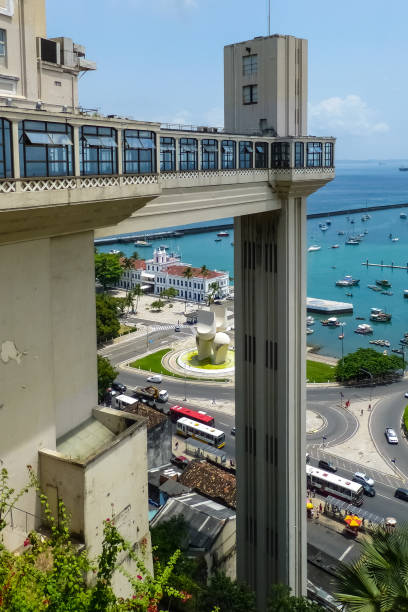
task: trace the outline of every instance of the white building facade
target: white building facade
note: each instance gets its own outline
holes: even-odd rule
[[[134,260],[132,269],[125,270],[119,282],[119,287],[132,290],[138,283],[145,292],[149,290],[155,294],[160,295],[165,289],[174,288],[177,292],[177,296],[183,299],[199,303],[205,302],[210,294],[217,299],[221,299],[229,295],[229,273],[225,271],[209,270],[203,270],[182,262],[176,254],[168,252],[163,248],[154,249],[153,258],[149,260]],[[186,269],[190,269],[192,274],[191,279],[184,276]]]

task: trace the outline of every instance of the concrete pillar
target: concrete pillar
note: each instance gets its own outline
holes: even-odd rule
[[[281,201],[282,210],[235,218],[235,324],[240,333],[236,335],[236,449],[238,484],[237,537],[237,578],[246,581],[256,590],[258,609],[266,609],[267,592],[271,584],[281,582],[289,585],[295,594],[306,593],[306,530],[305,507],[306,487],[305,464],[305,285],[306,274],[305,237],[306,218],[305,198],[291,198]]]
[[[200,171],[202,170],[202,141],[201,139],[197,139],[197,170]]]
[[[14,119],[11,122],[11,131],[12,145],[13,167],[13,174],[14,178],[20,178],[21,175],[20,170],[19,145],[18,129],[19,121]]]
[[[175,138],[175,170],[176,172],[180,172],[180,140],[179,138]]]
[[[74,125],[73,127],[74,149],[74,174],[79,177],[81,173],[80,172],[80,150],[79,133],[79,129],[80,129],[78,125]]]

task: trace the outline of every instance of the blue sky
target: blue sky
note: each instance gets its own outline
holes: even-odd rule
[[[267,0],[71,0],[67,11],[60,0],[47,0],[48,36],[65,35],[86,46],[87,58],[97,62],[98,70],[84,75],[80,82],[80,104],[88,108],[98,108],[102,113],[123,115],[142,120],[218,125],[223,124],[223,45],[267,34]],[[317,0],[271,0],[271,32],[298,36],[309,39],[309,134],[333,135],[338,138],[337,157],[344,159],[408,159],[408,122],[406,117],[408,104],[408,34],[408,0],[344,0],[340,2]]]

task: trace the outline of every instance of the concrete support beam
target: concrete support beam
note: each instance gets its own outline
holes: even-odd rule
[[[289,198],[280,202],[281,210],[235,218],[235,324],[240,333],[236,337],[236,399],[238,499],[237,527],[238,577],[248,582],[257,591],[258,609],[266,609],[267,590],[272,583],[288,583],[296,594],[304,593],[306,588],[305,457],[305,282],[306,275],[305,246],[305,198]]]
[[[13,166],[13,174],[14,178],[20,178],[21,174],[20,173],[19,144],[18,134],[18,130],[19,120],[12,120],[11,125],[12,144]]]

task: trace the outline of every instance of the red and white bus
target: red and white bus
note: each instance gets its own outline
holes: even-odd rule
[[[306,465],[307,485],[308,489],[313,490],[322,495],[330,495],[349,502],[359,507],[363,502],[363,489],[362,485],[337,475],[312,466],[313,465]]]
[[[185,407],[176,405],[170,408],[170,414],[171,418],[175,423],[180,418],[184,417],[198,422],[208,426],[214,426],[214,418],[203,411],[195,411]]]

